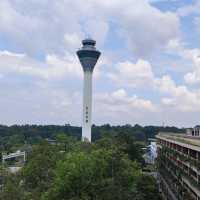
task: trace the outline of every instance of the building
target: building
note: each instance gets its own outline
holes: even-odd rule
[[[153,140],[149,146],[149,152],[151,153],[149,153],[152,165],[153,163],[154,165],[155,160],[157,157],[157,146],[156,142],[153,142]]]
[[[23,162],[27,161],[26,160],[26,152],[22,152],[19,150],[14,153],[8,154],[6,154],[2,153],[2,164],[4,165],[6,161],[6,160],[13,159],[20,157],[23,157]]]
[[[82,127],[82,140],[86,140],[91,142],[91,130],[92,110],[92,76],[94,68],[101,53],[100,52],[96,50],[95,46],[96,42],[94,40],[90,39],[86,39],[82,41],[83,45],[81,49],[76,52],[78,56],[83,69],[84,74],[84,78],[83,97],[83,108]]]
[[[14,153],[8,154],[6,154],[2,153],[2,165],[8,167],[6,168],[10,171],[8,172],[14,173],[18,172],[22,167],[26,161],[26,153],[24,150],[23,152],[19,150]],[[22,159],[17,159],[20,158]],[[9,163],[6,163],[7,162]]]
[[[199,137],[200,139],[200,126],[198,126],[200,125],[196,126],[192,129],[187,129],[187,135],[190,136],[195,137]]]
[[[59,143],[57,140],[49,138],[46,138],[46,141],[51,145],[58,145]]]
[[[157,157],[157,145],[155,141],[151,141],[150,143],[145,150],[146,150],[146,152],[143,156],[143,159],[144,157],[146,163],[149,164],[155,164],[155,161]]]
[[[158,180],[161,192],[165,200],[200,200],[200,138],[194,137],[191,135],[184,134],[164,133],[160,133],[155,137],[157,138],[158,156],[157,160],[158,174]]]

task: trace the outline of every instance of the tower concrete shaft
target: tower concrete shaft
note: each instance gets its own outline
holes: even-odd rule
[[[95,46],[96,42],[95,41],[90,39],[87,39],[82,41],[83,46],[79,51],[78,49],[77,54],[81,63],[83,69],[84,75],[83,97],[83,110],[82,129],[82,140],[86,140],[90,142],[91,142],[91,133],[92,113],[92,76],[93,70],[101,53],[100,52],[96,50]]]
[[[90,71],[85,71],[84,74],[84,78],[83,95],[83,105],[82,128],[82,140],[86,140],[91,141],[91,129],[92,111],[92,72]]]

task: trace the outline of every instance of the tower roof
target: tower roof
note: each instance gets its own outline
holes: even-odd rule
[[[89,39],[84,39],[82,42],[83,46],[88,45],[95,46],[96,42],[95,40],[91,39],[87,38]]]

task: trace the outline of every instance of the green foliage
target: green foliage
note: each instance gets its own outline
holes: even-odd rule
[[[77,141],[74,137],[66,135],[67,134],[61,133],[59,134],[57,134],[56,137],[56,141],[58,142],[59,146],[61,149],[62,150],[66,152],[72,151],[73,147],[74,149],[75,144]]]
[[[0,125],[0,150],[8,152],[13,152],[21,146],[25,144],[32,144],[30,145],[36,144],[42,140],[46,138],[55,139],[58,134],[62,133],[68,136],[72,136],[80,140],[81,138],[81,127],[74,127],[67,124],[63,126],[50,125],[44,126],[38,125],[28,125],[18,126],[20,125],[6,126]],[[148,138],[153,138],[159,131],[180,133],[178,132],[185,132],[185,129],[179,129],[175,127],[169,127],[147,126],[143,127],[139,125],[131,126],[132,125],[116,126],[112,126],[108,124],[102,126],[98,126],[92,125],[92,141],[95,141],[101,138],[105,135],[109,135],[114,136],[118,135],[120,133],[126,134],[130,136],[135,138],[135,140],[140,141],[146,142]]]
[[[124,134],[123,132],[116,134],[105,134],[106,136],[101,138],[93,143],[81,142],[63,133],[55,136],[57,143],[51,144],[44,140],[37,144],[32,145],[32,152],[29,154],[27,162],[20,174],[13,175],[5,174],[5,181],[2,192],[0,192],[0,197],[6,200],[52,200],[111,200],[148,200],[149,194],[153,200],[158,200],[157,196],[156,183],[152,178],[143,177],[141,171],[141,165],[143,161],[142,156],[143,152],[141,150],[142,145],[137,143],[134,137],[128,133]],[[106,126],[105,129],[112,129],[112,127]]]
[[[0,200],[25,200],[25,194],[23,189],[20,184],[21,184],[20,180],[20,176],[14,175],[10,175],[3,177],[5,178],[4,183],[4,187],[3,187],[1,192],[0,193]]]
[[[140,173],[140,171],[136,163],[129,160],[125,155],[115,152],[111,150],[100,149],[91,152],[90,154],[83,152],[76,152],[67,154],[65,159],[61,163],[60,161],[56,170],[56,178],[52,188],[44,195],[44,199],[52,200],[61,199],[70,199],[68,200],[77,199],[108,199],[126,199],[131,194],[137,179]]]
[[[38,194],[38,195],[45,191],[50,187],[52,180],[54,176],[54,169],[56,165],[56,163],[59,159],[61,156],[54,146],[50,145],[46,142],[42,142],[42,143],[35,147],[26,166],[24,168],[22,174],[23,172],[24,181],[24,185],[27,190]]]
[[[142,175],[137,183],[137,198],[135,199],[140,200],[149,200],[147,199],[154,200],[161,200],[161,197],[159,195],[158,189],[156,185],[155,179],[151,176],[143,175],[143,177]]]
[[[120,133],[116,136],[108,135],[97,141],[96,142],[96,146],[102,148],[102,147],[108,149],[113,148],[118,149],[125,154],[127,154],[130,160],[134,161],[135,160],[139,162],[137,163],[144,164],[144,160],[143,160],[142,156],[144,153],[142,149],[143,145],[136,143],[134,137],[127,134]]]

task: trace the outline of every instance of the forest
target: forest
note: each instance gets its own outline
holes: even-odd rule
[[[55,139],[57,134],[63,133],[69,136],[73,136],[79,140],[81,139],[81,127],[72,126],[68,124],[64,125],[18,125],[8,126],[0,125],[0,151],[13,151],[24,144],[34,144],[38,142],[43,139]],[[170,127],[148,126],[141,126],[137,124],[133,126],[128,124],[121,126],[113,126],[108,124],[100,126],[92,125],[92,141],[94,142],[99,139],[106,135],[116,135],[120,133],[127,134],[131,136],[137,141],[147,142],[149,138],[154,138],[159,131],[164,132],[170,132],[181,133],[186,131],[183,127],[182,129],[175,127]]]
[[[0,166],[0,200],[150,200],[162,200],[157,188],[157,184],[155,178],[144,171],[146,165],[143,158],[144,151],[143,147],[147,144],[148,138],[154,138],[159,131],[164,131],[181,133],[185,130],[174,127],[162,127],[148,126],[144,127],[137,125],[112,126],[108,124],[101,126],[92,125],[93,143],[84,142],[80,140],[81,128],[68,125],[60,126],[51,125],[47,126],[29,125],[20,126],[16,125],[12,126],[0,126],[0,137],[1,153],[9,153],[17,150],[26,151],[27,155],[27,159],[21,170],[15,174],[8,172],[9,163]],[[50,144],[50,140],[56,141]]]
[[[50,144],[46,141],[42,140],[37,144],[33,145],[27,161],[25,165],[21,171],[15,174],[11,174],[6,170],[6,166],[1,166],[0,175],[3,181],[3,186],[0,192],[0,199],[5,200],[72,200],[127,200],[131,199],[136,200],[159,200],[160,198],[155,179],[152,177],[143,173],[141,168],[144,164],[142,156],[142,151],[140,147],[132,137],[126,134],[120,134],[113,136],[105,136],[98,140],[92,143],[83,142],[64,134],[58,134],[56,140],[59,142],[55,145]]]

